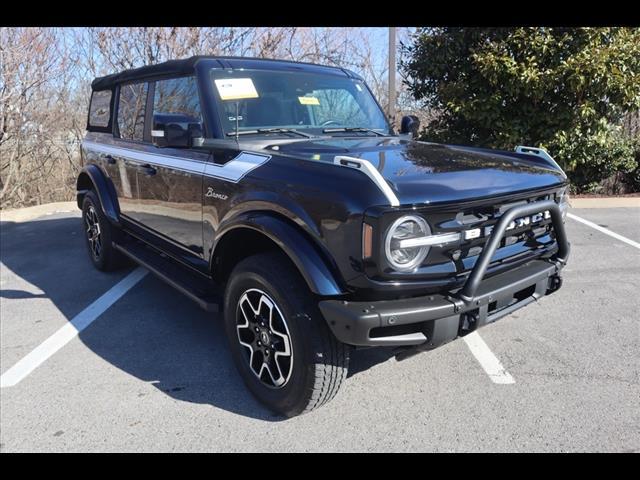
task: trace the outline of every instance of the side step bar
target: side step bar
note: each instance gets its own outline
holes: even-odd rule
[[[222,298],[219,287],[209,280],[195,273],[189,272],[186,267],[182,267],[149,247],[135,240],[123,244],[113,243],[113,247],[138,264],[144,267],[161,279],[194,301],[203,309],[210,312],[221,312]]]

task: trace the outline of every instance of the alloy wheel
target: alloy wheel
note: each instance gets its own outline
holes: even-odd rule
[[[291,375],[293,364],[293,352],[288,327],[284,316],[272,298],[264,292],[258,289],[249,289],[243,293],[238,302],[236,313],[236,325],[239,342],[245,353],[245,357],[253,374],[266,386],[272,388],[281,388],[285,386]]]
[[[86,232],[90,250],[94,258],[98,261],[102,248],[102,242],[100,226],[97,213],[93,205],[90,205],[85,216]]]

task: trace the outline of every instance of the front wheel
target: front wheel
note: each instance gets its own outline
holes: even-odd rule
[[[232,273],[225,294],[225,327],[234,361],[247,387],[260,401],[274,411],[290,417],[310,411],[324,404],[334,397],[347,374],[350,348],[336,339],[327,326],[307,285],[285,256],[279,253],[272,252],[250,256],[238,264]]]

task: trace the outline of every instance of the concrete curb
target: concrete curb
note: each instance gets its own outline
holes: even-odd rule
[[[640,197],[602,197],[580,198],[570,198],[570,207],[575,208],[640,208]]]
[[[0,221],[23,222],[29,221],[39,217],[56,213],[78,211],[77,205],[75,201],[69,201],[67,202],[57,202],[22,208],[5,210],[0,211]]]

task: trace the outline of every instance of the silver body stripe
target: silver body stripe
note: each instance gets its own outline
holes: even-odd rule
[[[149,153],[127,148],[106,145],[90,141],[83,141],[82,146],[89,150],[105,154],[124,157],[127,159],[173,169],[220,179],[236,183],[251,171],[268,161],[272,156],[242,151],[235,157],[222,165],[195,159],[190,159],[158,153]]]
[[[212,163],[207,163],[205,167],[204,175],[207,176],[219,178],[237,183],[247,174],[251,171],[269,160],[272,156],[251,153],[243,151],[237,156],[225,164],[221,165]]]

